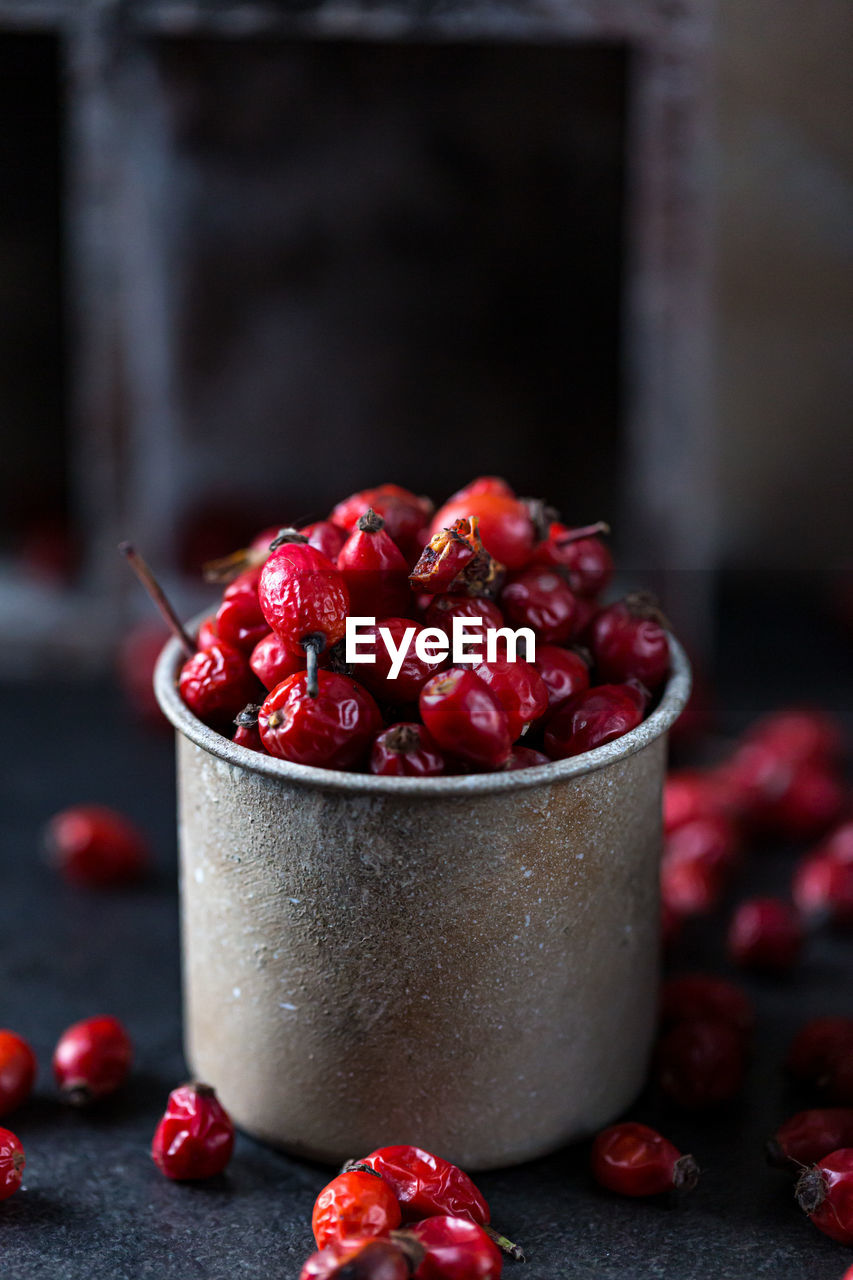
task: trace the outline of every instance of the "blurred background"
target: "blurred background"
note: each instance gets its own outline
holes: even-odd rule
[[[852,613],[853,367],[853,10],[847,0],[812,0],[806,21],[797,0],[567,0],[530,10],[501,3],[259,6],[210,3],[71,4],[0,2],[0,184],[0,424],[0,647],[7,672],[91,670],[147,605],[114,551],[120,537],[136,539],[186,611],[210,598],[197,582],[200,562],[233,549],[266,524],[321,516],[346,492],[389,479],[440,500],[477,472],[506,474],[519,492],[547,496],[571,523],[607,518],[624,573],[657,587],[683,635],[712,664],[727,599],[773,595],[843,627]]]

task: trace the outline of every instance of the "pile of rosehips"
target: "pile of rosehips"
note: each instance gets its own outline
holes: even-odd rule
[[[540,503],[518,498],[504,480],[482,476],[458,492],[436,514],[429,501],[391,483],[357,493],[338,504],[326,519],[298,529],[267,529],[247,549],[211,566],[213,578],[228,581],[217,613],[203,623],[178,678],[185,705],[204,723],[250,749],[301,764],[413,776],[526,768],[580,754],[629,732],[641,722],[663,686],[671,664],[664,622],[649,599],[633,597],[603,606],[599,598],[612,577],[612,560],[598,525],[571,529]],[[536,648],[528,663],[497,637],[494,652],[472,643],[473,662],[451,666],[445,650],[456,619],[478,619],[485,630],[529,628]],[[406,658],[394,674],[386,645],[377,643],[375,663],[347,664],[343,639],[348,618],[375,618],[374,637],[389,637]]]

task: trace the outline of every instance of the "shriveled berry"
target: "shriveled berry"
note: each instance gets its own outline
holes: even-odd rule
[[[204,723],[219,730],[228,730],[239,711],[253,699],[258,687],[245,655],[239,650],[218,640],[207,649],[199,651],[185,662],[179,675],[179,690],[185,705]]]
[[[534,666],[542,678],[547,690],[549,711],[554,711],[575,695],[584,691],[589,687],[590,679],[589,666],[582,656],[572,650],[553,645],[536,644]]]
[[[547,567],[532,566],[511,576],[507,582],[501,595],[501,606],[504,612],[516,625],[532,628],[540,639],[548,643],[556,643],[570,639],[575,633],[577,610],[576,598],[563,577],[556,571]]]
[[[348,1239],[344,1241],[331,1243],[309,1257],[300,1273],[300,1280],[408,1280],[412,1273],[414,1243],[406,1249],[394,1240],[375,1237]],[[422,1256],[422,1251],[418,1249],[417,1257]]]
[[[544,682],[535,667],[520,659],[512,663],[505,658],[498,658],[493,661],[475,664],[473,668],[474,672],[493,692],[503,707],[508,719],[510,736],[514,742],[544,714],[548,707],[548,692]]]
[[[224,591],[222,602],[216,614],[216,631],[220,640],[250,654],[255,645],[267,634],[269,628],[260,606],[258,592],[261,570],[260,565],[243,571]]]
[[[232,1155],[234,1143],[234,1125],[212,1087],[201,1083],[188,1083],[176,1089],[170,1094],[165,1112],[156,1129],[151,1148],[152,1159],[164,1175],[173,1180],[201,1180],[215,1176],[224,1170]]]
[[[723,978],[703,973],[683,973],[667,979],[662,985],[660,1001],[660,1020],[663,1027],[691,1019],[713,1019],[727,1022],[742,1036],[748,1036],[754,1027],[755,1015],[751,1000],[740,986]]]
[[[401,1209],[393,1189],[384,1178],[370,1170],[359,1167],[339,1174],[317,1195],[312,1214],[312,1228],[318,1249],[354,1237],[360,1238],[385,1235],[401,1224]]]
[[[296,652],[284,644],[275,632],[269,632],[254,648],[250,657],[250,666],[254,673],[268,691],[273,689],[290,675],[305,669],[306,659],[304,651]]]
[[[853,1108],[848,1107],[803,1110],[797,1113],[781,1125],[767,1144],[767,1158],[770,1163],[779,1167],[803,1166],[815,1163],[840,1148],[853,1146]]]
[[[88,1018],[72,1025],[61,1036],[53,1054],[53,1071],[63,1099],[75,1106],[87,1105],[118,1090],[124,1082],[129,1072],[133,1054],[130,1038],[119,1020],[112,1016],[100,1015]]]
[[[259,706],[255,704],[249,704],[238,716],[235,721],[235,730],[231,740],[236,744],[260,752],[265,752],[260,736],[258,725]]]
[[[441,749],[469,763],[488,769],[503,766],[510,757],[512,743],[507,715],[498,698],[472,670],[456,667],[433,677],[421,689],[419,704],[422,719]]]
[[[692,1155],[682,1155],[674,1145],[650,1127],[634,1122],[626,1122],[609,1127],[597,1135],[593,1144],[591,1162],[593,1176],[600,1185],[619,1194],[634,1197],[659,1195],[674,1190],[691,1191],[698,1181],[699,1169]]]
[[[408,1231],[424,1248],[425,1254],[414,1274],[415,1280],[498,1280],[502,1271],[502,1255],[481,1226],[465,1218],[448,1216],[434,1216],[412,1224]]]
[[[667,633],[656,617],[648,616],[644,606],[635,604],[629,599],[609,606],[599,612],[590,627],[590,643],[597,670],[603,681],[617,683],[627,681],[631,676],[639,679],[649,690],[654,691],[663,683],[669,671],[670,659]]]
[[[790,971],[799,960],[804,940],[804,932],[798,913],[792,905],[779,899],[767,897],[747,900],[740,904],[733,916],[728,933],[728,951],[733,962],[739,966],[780,973]]]
[[[261,739],[266,750],[271,755],[301,764],[330,768],[347,769],[363,757],[371,740],[382,727],[382,717],[371,694],[355,681],[341,674],[320,670],[318,674],[318,691],[316,696],[309,696],[306,672],[298,672],[286,679],[271,692],[261,706],[258,721]]]
[[[571,698],[551,717],[546,728],[544,742],[546,752],[553,761],[583,753],[624,735],[641,723],[643,712],[635,691],[626,685],[603,685],[593,687]]]
[[[259,598],[262,611],[269,626],[279,637],[286,648],[297,654],[305,651],[306,642],[314,638],[320,638],[322,648],[329,648],[344,635],[346,619],[349,608],[349,595],[342,575],[327,557],[306,543],[286,542],[272,553],[262,569],[259,584]]]
[[[742,1033],[729,1022],[711,1018],[692,1018],[675,1023],[664,1035],[658,1045],[656,1056],[656,1077],[663,1093],[680,1107],[690,1110],[700,1110],[732,1100],[742,1089],[745,1073],[745,1056]]]
[[[26,1159],[23,1148],[17,1136],[8,1129],[0,1128],[0,1201],[10,1198],[21,1186]]]
[[[548,538],[536,546],[532,556],[532,563],[559,566],[565,571],[570,587],[575,594],[586,597],[596,597],[609,585],[613,572],[613,559],[608,547],[598,536],[579,536],[581,532],[554,521],[550,526]],[[607,526],[594,526],[598,530]]]
[[[30,1045],[24,1038],[12,1031],[3,1029],[0,1033],[0,1116],[5,1116],[20,1106],[30,1096],[37,1071],[37,1063],[35,1055]]]
[[[99,886],[110,886],[134,881],[144,873],[150,862],[148,842],[142,833],[128,818],[107,806],[95,805],[75,805],[59,812],[48,822],[44,836],[45,849],[49,861],[72,883]]]
[[[396,1145],[378,1149],[360,1161],[380,1174],[391,1187],[400,1205],[404,1221],[408,1222],[440,1215],[467,1219],[482,1226],[490,1223],[490,1210],[487,1202],[469,1175],[455,1165],[416,1146]]]
[[[417,723],[398,723],[378,734],[371,749],[370,770],[373,774],[388,776],[437,776],[445,772],[445,758],[424,725]]]
[[[478,595],[488,595],[499,586],[503,570],[485,548],[480,537],[478,519],[465,519],[457,520],[451,528],[441,530],[433,535],[423,550],[409,577],[410,587],[417,592],[426,592],[432,595],[447,593]]]
[[[796,1187],[796,1197],[800,1206],[819,1230],[843,1244],[853,1245],[853,1148],[841,1148],[823,1158],[801,1174]]]

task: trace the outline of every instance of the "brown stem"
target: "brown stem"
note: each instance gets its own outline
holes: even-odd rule
[[[319,692],[318,679],[318,657],[325,647],[325,636],[320,633],[313,633],[303,638],[300,642],[306,653],[306,672],[307,676],[306,691],[309,697],[316,698]]]
[[[134,572],[154,603],[169,628],[180,643],[187,656],[191,658],[196,652],[196,647],[143,557],[136,550],[131,543],[125,541],[119,544],[119,551],[125,556]]]
[[[249,729],[254,728],[258,725],[258,717],[260,709],[259,705],[249,703],[235,718],[234,723],[237,727]]]
[[[376,533],[383,529],[385,522],[383,518],[371,508],[368,508],[366,512],[357,519],[357,530],[369,533]]]
[[[281,529],[277,537],[269,544],[269,551],[271,552],[286,544],[306,544],[308,540],[306,536],[298,532],[295,528],[288,527]]]
[[[606,522],[600,521],[589,525],[570,530],[556,540],[556,545],[562,547],[584,538],[596,536],[601,534],[610,535],[610,527]]]
[[[699,1166],[693,1156],[688,1154],[682,1156],[675,1162],[673,1170],[673,1187],[676,1192],[690,1192],[697,1186],[700,1174]]]
[[[516,1261],[522,1262],[526,1262],[526,1256],[522,1248],[503,1235],[490,1225],[484,1225],[483,1229],[492,1241],[505,1253]]]

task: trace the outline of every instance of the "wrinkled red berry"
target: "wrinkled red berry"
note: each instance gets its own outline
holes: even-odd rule
[[[569,640],[575,633],[577,613],[576,598],[563,577],[556,571],[547,567],[532,566],[511,576],[501,593],[501,606],[506,616],[518,626],[532,628],[538,637],[549,644]]]
[[[378,734],[371,749],[370,770],[373,774],[388,776],[437,776],[445,772],[445,758],[424,725],[416,723],[398,723]]]
[[[330,768],[347,769],[363,757],[372,738],[382,728],[382,717],[370,693],[355,681],[343,675],[320,669],[318,673],[318,694],[313,697],[308,694],[306,672],[298,672],[286,679],[269,694],[261,706],[258,718],[260,736],[266,751],[271,755],[301,764]]]
[[[571,650],[548,644],[536,644],[535,659],[533,664],[544,682],[548,695],[549,710],[554,711],[575,695],[584,691],[589,687],[590,679],[589,666],[581,655]]]
[[[199,651],[184,663],[179,676],[179,692],[186,706],[204,723],[219,730],[228,730],[239,711],[254,698],[258,685],[245,655],[239,650],[218,640],[207,649]]]
[[[548,691],[536,668],[520,659],[512,663],[503,657],[493,661],[476,664],[473,669],[475,673],[490,689],[502,705],[507,717],[511,741],[515,741],[535,722],[544,714],[548,707]]]
[[[382,1177],[366,1169],[358,1168],[339,1173],[317,1196],[312,1213],[312,1228],[318,1249],[354,1237],[360,1238],[385,1235],[401,1224],[401,1209],[393,1189]]]
[[[63,1099],[75,1106],[87,1105],[118,1090],[128,1075],[133,1055],[132,1044],[126,1031],[118,1019],[107,1014],[88,1018],[70,1026],[61,1036],[53,1054],[53,1071]]]
[[[424,1248],[425,1255],[414,1273],[415,1280],[498,1280],[502,1271],[502,1255],[482,1227],[465,1218],[448,1216],[435,1216],[414,1223],[408,1230]]]
[[[626,1196],[639,1197],[658,1195],[672,1190],[691,1191],[698,1181],[699,1169],[691,1155],[682,1155],[674,1145],[648,1126],[633,1122],[625,1122],[606,1129],[597,1135],[593,1144],[591,1162],[593,1175],[598,1183],[607,1189]]]
[[[799,959],[804,941],[804,931],[796,909],[790,904],[778,899],[766,897],[747,900],[740,904],[733,916],[728,933],[728,951],[733,962],[743,967],[776,972],[786,972],[793,968]]]
[[[457,594],[486,595],[498,586],[503,570],[484,547],[479,532],[479,524],[476,518],[457,520],[452,527],[435,533],[424,548],[409,576],[409,582],[412,590],[432,595],[446,593]]]
[[[624,735],[640,723],[643,716],[642,706],[635,691],[626,685],[602,685],[593,687],[573,697],[554,713],[547,725],[544,739],[545,751],[553,761],[584,753]]]
[[[290,675],[306,668],[306,657],[304,652],[295,652],[284,644],[275,632],[269,632],[254,648],[250,657],[250,666],[254,673],[268,691],[273,689]]]
[[[753,1030],[755,1018],[752,1002],[742,988],[723,978],[701,973],[685,973],[669,978],[663,983],[660,1000],[660,1022],[665,1027],[678,1022],[693,1019],[713,1019],[727,1022],[744,1037]]]
[[[26,1159],[22,1145],[16,1135],[7,1129],[0,1127],[0,1201],[5,1200],[12,1196],[21,1186]]]
[[[238,716],[235,721],[236,726],[232,739],[234,743],[252,750],[265,753],[258,726],[258,715],[260,708],[254,704],[249,704]]]
[[[216,632],[220,640],[250,654],[255,645],[268,633],[269,628],[260,606],[258,592],[261,570],[260,565],[243,571],[224,591],[222,602],[217,612],[215,622]]]
[[[446,667],[449,661],[445,655],[430,664],[419,657],[416,650],[417,639],[427,628],[407,618],[393,617],[380,617],[376,623],[359,627],[359,646],[366,655],[373,655],[376,661],[354,664],[353,669],[358,679],[373,695],[384,703],[403,705],[417,702],[420,691],[429,678]],[[403,646],[405,654],[395,678],[391,677],[393,661],[385,636],[398,653]],[[436,651],[432,645],[429,652]]]
[[[343,637],[349,605],[349,595],[342,575],[327,557],[306,543],[286,542],[272,553],[260,572],[259,597],[262,612],[269,626],[279,637],[286,648],[297,654],[305,651],[306,642],[318,637],[322,648],[329,648]]]
[[[767,1144],[767,1156],[770,1163],[780,1167],[813,1164],[840,1148],[853,1146],[853,1107],[804,1110],[797,1113],[779,1127]]]
[[[174,1180],[200,1180],[215,1176],[224,1170],[232,1155],[234,1143],[234,1126],[211,1086],[199,1083],[186,1083],[170,1093],[165,1112],[156,1129],[151,1148],[152,1159],[165,1176]]]
[[[597,670],[602,681],[614,683],[624,682],[633,677],[640,680],[649,690],[654,691],[663,683],[669,671],[670,659],[667,633],[658,622],[628,600],[615,603],[599,612],[590,627],[590,643]]]
[[[698,1110],[730,1101],[741,1091],[745,1074],[745,1057],[742,1033],[728,1021],[710,1018],[692,1018],[675,1023],[663,1036],[658,1045],[656,1055],[656,1077],[663,1093],[680,1107],[690,1110]]]
[[[344,500],[333,509],[330,518],[335,524],[348,532],[352,532],[359,518],[372,508],[384,521],[387,532],[409,562],[413,562],[417,557],[423,543],[425,526],[429,523],[432,507],[430,500],[419,496],[395,484],[385,484],[362,491]]]
[[[503,628],[505,624],[503,615],[493,601],[483,597],[478,597],[447,595],[438,595],[433,598],[425,613],[425,621],[428,627],[434,627],[441,630],[452,640],[453,618],[483,618],[482,631],[484,635],[487,630]],[[469,652],[484,658],[486,652],[484,639],[481,646],[469,645]]]
[[[79,884],[105,886],[120,884],[136,880],[146,871],[150,860],[148,844],[144,836],[130,820],[113,809],[99,805],[76,805],[59,812],[47,824],[44,840],[48,860],[70,881]]]
[[[461,519],[478,517],[480,534],[484,546],[495,559],[509,570],[519,569],[529,561],[535,541],[535,529],[524,502],[510,495],[492,490],[453,498],[436,513],[430,526],[431,536]]]
[[[455,1165],[418,1147],[407,1145],[397,1145],[378,1149],[360,1161],[379,1173],[391,1187],[400,1205],[404,1221],[408,1222],[438,1215],[467,1219],[482,1226],[490,1223],[490,1210],[487,1202],[470,1177]]]
[[[23,1037],[9,1030],[0,1030],[0,1116],[4,1116],[19,1107],[30,1096],[37,1071],[36,1057],[31,1047]]]
[[[555,522],[550,525],[548,538],[535,547],[531,563],[562,567],[567,576],[569,586],[574,593],[586,597],[597,597],[608,585],[613,575],[613,559],[608,547],[596,536],[583,537],[575,536],[578,532],[562,524]]]
[[[804,1171],[797,1182],[796,1195],[799,1204],[819,1230],[843,1244],[853,1245],[853,1148],[842,1148],[824,1157],[811,1168]]]
[[[300,1273],[300,1280],[410,1280],[413,1258],[408,1250],[395,1241],[376,1237],[356,1238],[331,1243],[309,1257]]]
[[[507,715],[497,697],[471,669],[451,668],[445,672],[431,678],[420,691],[419,704],[422,720],[441,749],[471,764],[489,769],[501,767],[510,758],[512,742]]]

